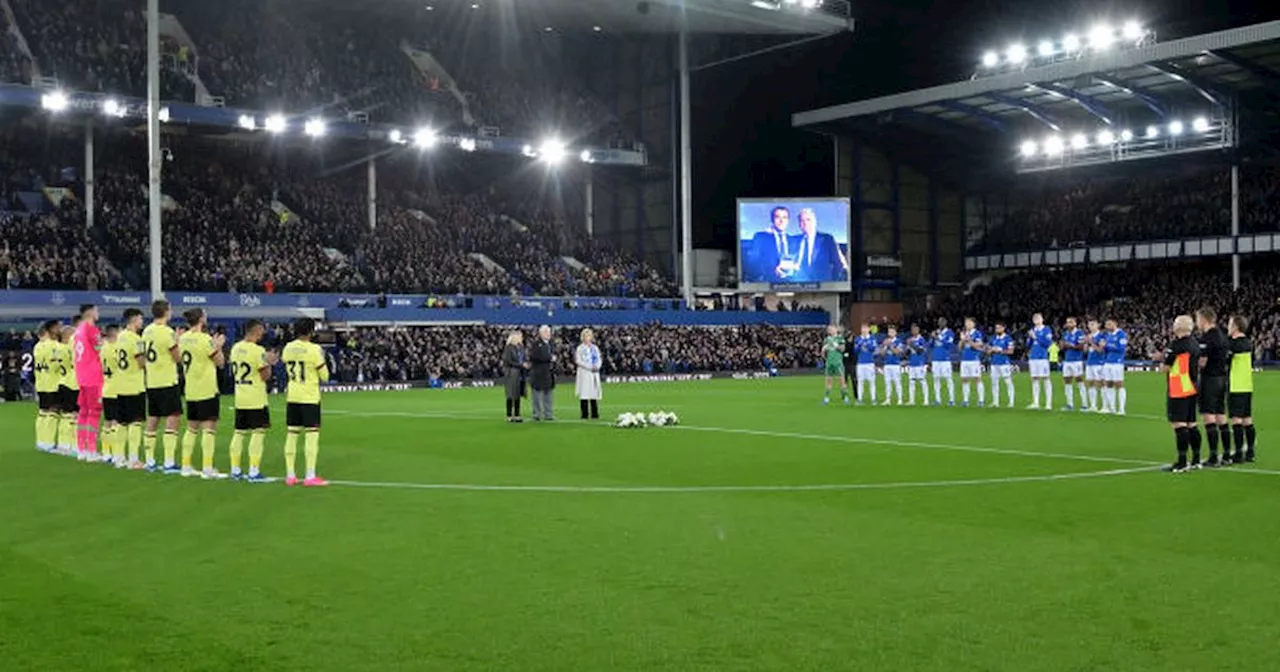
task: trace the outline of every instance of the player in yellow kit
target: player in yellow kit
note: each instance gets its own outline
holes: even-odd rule
[[[140,455],[143,439],[143,424],[146,420],[145,369],[145,348],[139,335],[143,322],[143,312],[136,307],[124,310],[122,326],[117,334],[112,365],[113,377],[117,399],[118,445],[130,469],[139,469],[143,467]]]
[[[179,338],[179,348],[184,373],[187,408],[187,430],[182,443],[182,476],[200,476],[207,480],[225,478],[214,466],[217,424],[220,410],[216,372],[225,362],[222,347],[226,338],[220,334],[211,336],[207,331],[207,317],[203,309],[195,308],[184,313],[188,328]],[[201,471],[197,472],[192,465],[192,457],[196,444],[198,434],[203,461]]]
[[[119,328],[116,324],[109,324],[104,327],[99,356],[103,372],[102,403],[103,410],[102,415],[103,425],[100,437],[102,447],[103,461],[122,469],[128,466],[119,439],[118,389],[115,372],[116,356],[115,352]]]
[[[247,324],[244,338],[231,348],[231,368],[235,389],[235,430],[230,444],[231,478],[251,482],[270,482],[260,471],[266,432],[270,426],[270,419],[266,385],[271,375],[271,368],[276,362],[275,353],[267,351],[259,344],[265,332],[265,325],[257,320],[250,320]],[[249,437],[249,470],[246,477],[241,470],[241,452],[246,433]]]
[[[316,471],[319,443],[319,433],[321,422],[320,383],[328,380],[329,374],[325,356],[321,348],[311,341],[315,330],[315,322],[310,318],[300,318],[294,322],[293,332],[296,339],[285,345],[280,359],[285,363],[288,380],[286,417],[287,433],[285,445],[285,455],[287,472],[286,485],[295,485],[299,482],[295,469],[298,434],[305,434],[306,477],[302,484],[309,487],[327,486],[328,482],[318,476]]]
[[[58,365],[57,352],[60,346],[58,339],[61,332],[61,325],[55,319],[41,324],[39,331],[39,339],[33,350],[33,364],[38,402],[38,413],[36,421],[36,448],[44,452],[55,452],[57,447],[57,434],[60,417],[60,400],[58,392],[59,377],[56,372]]]
[[[172,476],[181,473],[175,461],[178,429],[181,412],[181,392],[178,385],[178,365],[181,361],[175,332],[168,324],[171,314],[169,301],[155,300],[151,307],[153,322],[142,331],[142,340],[146,363],[146,388],[148,415],[144,437],[147,469],[154,472],[160,470],[156,462],[156,432],[161,418],[165,421],[163,444],[164,454],[163,472]]]
[[[58,363],[60,407],[60,420],[58,430],[57,453],[69,456],[76,456],[82,461],[87,458],[87,454],[77,450],[77,419],[79,411],[79,386],[74,363],[73,341],[75,330],[79,322],[79,316],[72,320],[71,324],[63,327],[59,335]]]

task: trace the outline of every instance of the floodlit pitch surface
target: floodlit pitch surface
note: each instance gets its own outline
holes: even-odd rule
[[[684,427],[623,430],[578,424],[571,387],[558,390],[562,423],[505,425],[500,390],[336,394],[325,398],[322,475],[349,483],[318,491],[119,472],[33,451],[31,404],[0,405],[0,660],[5,670],[385,670],[402,669],[613,670],[630,669],[1127,670],[1279,669],[1280,472],[1267,441],[1280,429],[1280,376],[1259,375],[1260,461],[1256,466],[1174,476],[1150,470],[1173,457],[1159,374],[1130,376],[1130,418],[1016,410],[821,407],[818,378],[619,385],[606,390],[605,411],[672,409]],[[269,439],[267,472],[280,474],[283,430],[277,426]],[[1029,401],[1029,383],[1022,377],[1019,402]],[[227,469],[223,428],[218,467]]]

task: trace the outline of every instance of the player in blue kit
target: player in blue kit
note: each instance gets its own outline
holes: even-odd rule
[[[868,399],[873,406],[876,402],[876,381],[875,356],[878,346],[876,339],[871,335],[869,325],[864,323],[860,329],[860,334],[855,341],[854,348],[856,355],[857,404],[861,405]],[[863,386],[865,382],[870,388],[870,396],[865,395]]]
[[[1015,403],[1015,390],[1012,372],[1011,356],[1013,352],[1014,343],[1012,336],[1006,333],[1006,325],[1002,322],[996,322],[995,327],[995,333],[988,341],[987,350],[990,354],[990,364],[992,399],[992,407],[997,409],[1000,405],[1000,384],[1003,380],[1009,396],[1008,408],[1013,408]]]
[[[1104,412],[1114,413],[1118,415],[1125,415],[1127,396],[1124,386],[1125,361],[1128,341],[1127,333],[1119,327],[1116,319],[1107,319],[1106,324],[1107,336],[1104,350],[1105,360],[1103,371],[1103,390]]]
[[[947,327],[947,319],[938,317],[938,327],[934,332],[931,341],[931,365],[935,400],[933,405],[942,405],[941,382],[945,379],[947,386],[950,406],[955,406],[955,387],[952,375],[952,352],[955,342],[955,333]]]
[[[905,347],[908,354],[908,405],[914,406],[916,402],[916,392],[917,382],[923,396],[923,405],[929,405],[929,395],[926,375],[928,364],[927,358],[929,349],[929,340],[922,334],[919,324],[911,324],[911,334],[905,339]]]
[[[1060,340],[1060,346],[1064,353],[1062,368],[1065,402],[1065,410],[1070,411],[1075,410],[1074,391],[1073,384],[1079,387],[1081,406],[1083,407],[1086,401],[1086,395],[1084,373],[1084,346],[1085,334],[1083,330],[1078,327],[1076,317],[1067,317],[1065,323],[1065,327]]]
[[[1087,412],[1101,411],[1100,398],[1100,390],[1102,386],[1105,359],[1104,350],[1106,337],[1097,318],[1089,318],[1087,322],[1088,329],[1083,342],[1085,355],[1085,379],[1087,398],[1083,403],[1083,410]]]
[[[971,389],[975,382],[977,385],[978,407],[983,407],[985,403],[985,394],[981,379],[982,363],[982,357],[986,349],[984,341],[984,334],[977,328],[974,318],[964,318],[964,330],[961,335],[961,350],[960,373],[964,408],[970,405]]]
[[[898,333],[896,327],[890,326],[887,330],[887,335],[880,345],[880,352],[883,363],[882,370],[885,386],[885,398],[882,405],[890,405],[896,390],[897,405],[903,405],[902,372],[901,360],[905,350],[905,341]]]
[[[1033,327],[1028,333],[1027,345],[1029,350],[1028,362],[1032,383],[1032,402],[1027,408],[1034,410],[1042,409],[1051,410],[1053,401],[1048,354],[1049,347],[1053,344],[1054,336],[1052,328],[1044,324],[1043,314],[1037,313],[1032,316]],[[1045,404],[1041,407],[1041,390],[1043,390]]]

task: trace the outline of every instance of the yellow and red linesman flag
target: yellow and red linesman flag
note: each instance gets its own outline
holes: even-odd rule
[[[1168,373],[1169,394],[1170,398],[1186,398],[1196,395],[1196,389],[1190,375],[1190,353],[1182,353],[1177,355]]]

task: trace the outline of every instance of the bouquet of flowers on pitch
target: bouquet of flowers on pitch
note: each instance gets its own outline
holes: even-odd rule
[[[639,412],[633,413],[629,412],[619,414],[614,424],[620,428],[641,428],[649,426],[676,426],[679,422],[679,418],[674,412],[657,411],[648,413]]]

